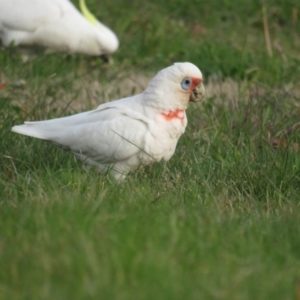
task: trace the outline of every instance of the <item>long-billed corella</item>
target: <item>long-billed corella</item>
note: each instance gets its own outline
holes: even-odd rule
[[[73,153],[76,157],[85,163],[97,167],[102,174],[109,172],[112,177],[119,181],[124,179],[129,172],[142,165],[146,165],[163,160],[168,161],[174,153],[178,140],[185,130],[187,123],[186,110],[190,101],[201,101],[204,96],[203,78],[200,70],[194,64],[187,62],[183,63],[177,63],[160,71],[150,82],[145,91],[140,94],[103,104],[94,110],[66,117],[43,121],[33,122],[26,122],[22,125],[12,127],[12,131],[37,138],[46,140]]]
[[[42,47],[49,51],[63,51],[69,53],[80,53],[93,56],[108,55],[116,51],[118,47],[119,43],[115,33],[106,26],[97,20],[88,10],[84,0],[79,0],[82,15],[77,9],[69,0],[0,0],[0,39],[5,47],[11,44],[30,47]]]

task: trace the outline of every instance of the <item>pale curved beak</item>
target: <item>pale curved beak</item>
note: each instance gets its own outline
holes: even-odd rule
[[[192,102],[202,102],[205,96],[205,90],[204,86],[202,82],[200,82],[193,90],[190,96],[189,101]]]

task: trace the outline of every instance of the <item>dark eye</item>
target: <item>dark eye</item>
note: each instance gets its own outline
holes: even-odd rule
[[[181,83],[181,86],[183,90],[188,90],[190,87],[192,82],[191,78],[186,77],[186,78],[183,79]]]

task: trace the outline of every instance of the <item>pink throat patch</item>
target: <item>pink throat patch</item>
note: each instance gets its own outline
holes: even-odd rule
[[[170,111],[167,113],[162,113],[162,115],[166,121],[170,121],[176,119],[183,121],[185,116],[184,111],[185,110],[179,110],[179,109],[174,111]]]

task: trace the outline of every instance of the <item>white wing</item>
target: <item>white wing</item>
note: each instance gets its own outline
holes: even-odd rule
[[[32,32],[41,26],[46,24],[54,20],[61,18],[62,12],[60,6],[54,1],[44,0],[46,1],[32,0],[31,1],[25,0],[0,0],[0,17],[1,23],[8,28],[19,31],[25,31]],[[62,2],[68,2],[67,0]]]
[[[46,121],[36,122],[27,122],[23,125],[13,127],[12,131],[23,134],[47,140],[66,149],[77,155],[89,158],[100,163],[111,164],[125,160],[141,151],[143,151],[148,131],[148,121],[146,117],[139,113],[125,107],[109,107],[75,115],[68,117]]]
[[[24,0],[0,0],[0,23],[2,24],[3,36],[3,43],[7,46],[13,40],[17,45],[23,40],[28,37],[39,28],[62,17],[62,8],[54,0],[53,2],[48,0],[43,1],[35,0],[28,1]],[[62,2],[68,2],[67,0],[63,0]]]

